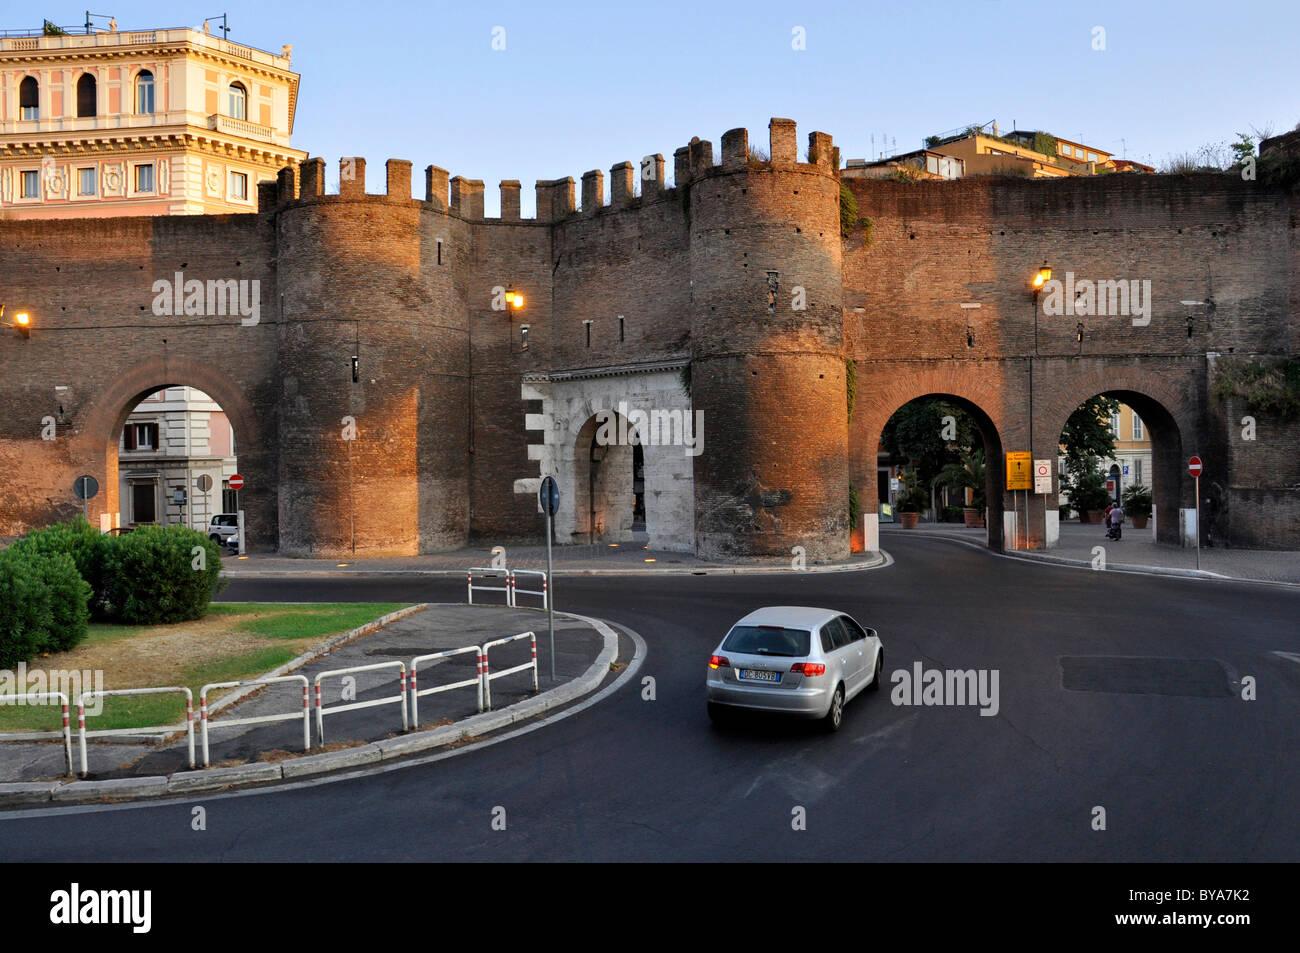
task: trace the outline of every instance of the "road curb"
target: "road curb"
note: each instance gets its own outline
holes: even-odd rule
[[[604,646],[582,676],[501,709],[476,714],[450,725],[410,733],[346,749],[272,762],[255,762],[229,767],[179,771],[171,775],[94,781],[0,783],[0,806],[25,806],[56,802],[143,800],[169,794],[192,793],[276,781],[382,762],[477,738],[568,703],[595,690],[606,678],[618,653],[618,634],[603,620],[559,611],[555,615],[586,622],[602,636]],[[341,636],[329,644],[337,644],[346,637]],[[415,608],[428,608],[427,603]]]
[[[748,575],[859,571],[883,567],[885,563],[883,556],[877,552],[876,557],[850,563],[839,563],[809,566],[799,570],[784,566],[712,566],[663,568],[557,569],[552,573],[556,577],[619,575],[654,576],[687,575]],[[338,572],[316,569],[292,570],[285,569],[251,570],[222,570],[230,579],[251,578],[356,578],[380,576],[411,576],[464,578],[467,570],[366,569]]]
[[[1189,578],[1210,581],[1243,583],[1300,589],[1300,583],[1238,576],[1230,576],[1206,570],[1183,569],[1175,567],[1158,567],[1136,564],[1108,563],[1105,570],[1093,570],[1097,572],[1116,572]],[[954,542],[999,557],[1032,563],[1092,570],[1092,565],[1090,561],[1050,555],[1019,552],[997,552],[975,541],[942,533],[912,532],[912,536]]]

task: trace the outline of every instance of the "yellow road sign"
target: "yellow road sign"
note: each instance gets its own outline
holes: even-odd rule
[[[1006,452],[1006,487],[1008,491],[1033,490],[1033,465],[1032,452],[1026,451]]]

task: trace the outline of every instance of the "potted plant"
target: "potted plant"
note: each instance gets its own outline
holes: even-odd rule
[[[984,519],[986,475],[983,450],[977,450],[970,452],[963,452],[959,463],[950,463],[935,478],[934,483],[971,490],[972,496],[970,505],[964,508],[963,516],[966,527],[984,527]]]
[[[1080,465],[1080,472],[1073,474],[1066,492],[1070,507],[1080,513],[1081,522],[1097,524],[1101,522],[1104,510],[1110,500],[1105,478],[1095,467],[1086,462]]]
[[[921,510],[926,502],[926,496],[917,487],[913,487],[900,497],[898,508],[901,525],[905,529],[915,529],[918,524]]]
[[[1135,529],[1145,529],[1152,512],[1153,500],[1151,492],[1149,488],[1140,484],[1134,484],[1123,491],[1122,498],[1123,509]]]

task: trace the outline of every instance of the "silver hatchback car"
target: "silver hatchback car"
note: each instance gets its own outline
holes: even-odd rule
[[[717,721],[736,709],[764,710],[823,720],[828,731],[838,730],[842,722],[844,704],[865,689],[880,689],[884,652],[876,630],[862,627],[848,615],[829,609],[784,606],[762,608],[747,615],[735,624],[711,655],[706,681],[709,716]]]

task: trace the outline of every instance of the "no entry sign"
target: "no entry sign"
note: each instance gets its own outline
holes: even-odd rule
[[[240,474],[235,474],[230,477],[228,483],[231,490],[240,490],[244,485],[244,478]]]
[[[1193,456],[1189,459],[1188,466],[1189,474],[1193,477],[1198,477],[1202,474],[1203,465],[1199,456]]]

